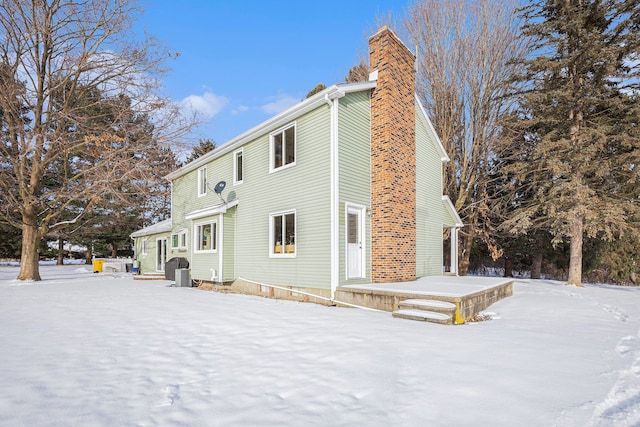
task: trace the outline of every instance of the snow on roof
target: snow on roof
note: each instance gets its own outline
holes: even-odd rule
[[[172,221],[170,217],[169,219],[165,220],[141,229],[132,233],[131,233],[130,237],[133,238],[145,236],[162,233],[169,232],[172,230]]]

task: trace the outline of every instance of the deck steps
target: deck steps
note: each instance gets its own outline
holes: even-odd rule
[[[450,302],[438,300],[422,299],[408,299],[399,302],[398,309],[392,313],[393,317],[420,321],[424,321],[448,325],[453,324],[456,309],[456,305]]]

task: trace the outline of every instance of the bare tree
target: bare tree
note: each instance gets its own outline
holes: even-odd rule
[[[460,273],[467,274],[472,245],[477,238],[487,244],[496,258],[501,252],[494,243],[489,229],[487,195],[488,172],[493,143],[500,135],[499,119],[510,107],[504,97],[508,90],[506,82],[513,71],[512,61],[525,53],[524,39],[518,37],[518,22],[514,2],[509,0],[420,0],[409,7],[403,23],[409,40],[417,46],[417,92],[429,114],[451,160],[445,167],[443,180],[446,194],[450,196],[465,225],[461,235]]]
[[[129,32],[132,20],[140,11],[134,0],[89,0],[82,2],[70,0],[4,0],[0,4],[0,117],[2,128],[0,148],[0,189],[4,203],[0,208],[0,216],[22,230],[21,266],[18,279],[40,280],[38,265],[38,245],[45,234],[75,224],[106,196],[118,197],[122,181],[140,185],[140,191],[145,191],[143,184],[148,171],[143,153],[154,140],[161,140],[167,143],[188,129],[189,123],[181,120],[177,107],[155,95],[160,77],[164,71],[162,63],[170,55],[150,38],[138,42]],[[153,129],[141,129],[141,122],[131,115],[152,117]],[[139,137],[150,130],[154,137]]]

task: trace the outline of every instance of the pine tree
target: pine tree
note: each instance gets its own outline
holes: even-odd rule
[[[527,197],[503,225],[513,232],[520,233],[547,227],[554,236],[554,244],[568,240],[570,247],[568,283],[580,286],[582,281],[583,237],[611,240],[627,233],[637,231],[637,225],[628,219],[636,216],[639,209],[640,148],[639,57],[640,0],[547,0],[532,3],[524,9],[525,26],[522,34],[534,40],[534,55],[523,63],[524,71],[518,78],[523,84],[520,102],[522,117],[512,125],[523,131],[524,146],[518,153],[519,158],[509,166],[509,171],[528,187],[517,190]]]

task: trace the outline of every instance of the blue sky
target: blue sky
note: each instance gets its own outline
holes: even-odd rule
[[[367,54],[367,37],[375,32],[377,19],[390,13],[400,15],[410,0],[327,0],[318,2],[296,1],[199,1],[147,0],[144,13],[137,22],[136,32],[146,31],[164,42],[169,49],[179,52],[180,56],[166,64],[172,69],[164,79],[163,94],[177,101],[188,99],[210,118],[210,122],[200,127],[191,137],[196,141],[200,138],[210,138],[220,145],[301,100],[319,82],[329,85],[341,82],[351,66],[358,61],[358,54]]]

